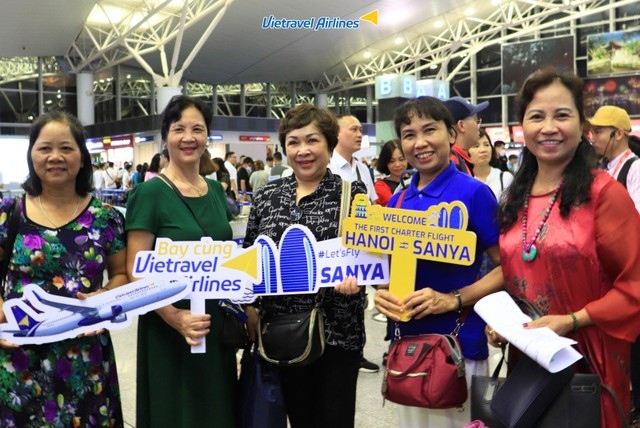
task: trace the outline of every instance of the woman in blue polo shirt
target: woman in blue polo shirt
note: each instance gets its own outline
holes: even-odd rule
[[[388,290],[378,289],[375,300],[377,309],[398,324],[401,336],[435,333],[447,334],[453,331],[461,311],[468,306],[466,321],[458,334],[466,365],[467,385],[474,374],[487,374],[488,349],[484,330],[485,324],[471,308],[474,303],[486,295],[501,289],[503,284],[498,251],[499,227],[496,219],[497,201],[489,187],[472,177],[458,171],[449,159],[451,147],[455,139],[452,117],[445,105],[438,99],[430,97],[422,97],[408,101],[396,110],[395,126],[406,159],[417,171],[406,190],[393,196],[387,206],[406,209],[424,211],[443,202],[461,201],[466,207],[468,212],[467,230],[475,233],[477,237],[475,260],[471,266],[466,266],[423,260],[417,260],[415,291],[402,300],[391,295]],[[399,426],[404,427],[461,427],[470,421],[469,406],[467,402],[462,409],[433,410],[399,405]],[[498,267],[478,280],[483,251],[487,253]],[[400,322],[399,315],[403,311],[410,321]]]

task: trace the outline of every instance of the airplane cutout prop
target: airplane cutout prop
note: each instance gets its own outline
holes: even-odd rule
[[[286,229],[278,246],[271,238],[260,235],[253,246],[246,249],[240,248],[235,241],[214,241],[207,236],[198,241],[175,241],[165,238],[157,238],[155,250],[138,252],[134,261],[133,276],[142,279],[82,300],[50,295],[34,284],[25,286],[23,297],[6,301],[3,308],[9,322],[0,326],[0,338],[18,344],[53,342],[104,328],[114,329],[129,326],[131,316],[142,314],[185,298],[191,299],[191,312],[198,314],[205,313],[205,300],[210,299],[230,299],[237,303],[249,303],[261,295],[274,295],[315,293],[322,287],[333,287],[349,276],[355,276],[361,286],[389,283],[389,270],[388,255],[368,254],[365,250],[344,248],[339,238],[318,242],[307,227],[295,225]],[[192,348],[192,352],[205,352],[205,340],[200,345]]]
[[[95,295],[83,300],[52,295],[42,290],[38,285],[33,284],[25,285],[22,298],[9,299],[2,305],[8,323],[0,324],[0,338],[19,345],[48,343],[75,337],[81,334],[106,328],[114,330],[129,327],[132,316],[142,314],[170,304],[185,297],[189,291],[185,277],[146,277],[145,278]]]
[[[393,254],[390,269],[389,292],[401,300],[415,290],[416,260],[422,259],[468,266],[475,262],[477,237],[475,233],[466,230],[468,223],[468,212],[466,207],[461,201],[443,202],[424,211],[418,211],[371,205],[366,195],[355,195],[350,214],[344,221],[342,243],[346,248],[358,249],[385,254]],[[407,321],[406,316],[401,313],[401,319]]]

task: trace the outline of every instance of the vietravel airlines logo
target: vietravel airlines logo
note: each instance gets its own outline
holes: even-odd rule
[[[362,21],[366,21],[378,26],[378,11],[377,9],[362,16],[358,19],[354,19],[346,20],[339,17],[313,17],[305,19],[276,18],[273,14],[263,18],[261,26],[262,29],[307,29],[316,31],[323,30],[350,29],[358,29]]]

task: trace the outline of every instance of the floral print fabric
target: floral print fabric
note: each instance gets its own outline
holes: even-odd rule
[[[123,425],[114,350],[109,333],[77,338],[41,345],[26,345],[14,349],[0,348],[0,427],[80,427],[97,426],[118,427]],[[21,217],[3,296],[4,300],[21,297],[24,286],[31,283],[38,284],[46,293],[75,298],[77,291],[92,292],[102,287],[108,257],[124,247],[124,218],[119,212],[94,198],[77,218],[59,229],[51,229],[31,222],[20,198]],[[12,203],[6,199],[0,206],[0,245],[6,239],[8,222],[6,218]]]

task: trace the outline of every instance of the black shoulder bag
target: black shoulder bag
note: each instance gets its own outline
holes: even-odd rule
[[[4,290],[6,282],[6,277],[8,273],[8,267],[13,251],[13,249],[18,230],[20,218],[20,210],[18,198],[15,198],[11,207],[8,212],[7,223],[8,221],[7,237],[2,246],[3,252],[3,257],[0,261],[0,284],[2,289]]]
[[[621,416],[624,426],[626,427],[626,416],[614,391],[606,385],[601,383],[599,376],[594,373],[574,373],[571,366],[557,373],[550,373],[524,354],[506,379],[498,377],[504,357],[503,347],[503,358],[491,376],[473,376],[471,388],[471,418],[481,420],[492,427],[538,428],[557,427],[600,427],[600,397],[602,389],[610,394]],[[542,315],[530,301],[512,296],[522,311],[534,320]],[[585,354],[585,359],[588,365],[590,361]]]

